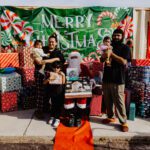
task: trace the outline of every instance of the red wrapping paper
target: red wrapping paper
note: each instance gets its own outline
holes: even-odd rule
[[[31,47],[19,47],[19,51],[18,49],[19,53],[19,59],[20,67],[34,67],[33,60],[31,57],[32,49]]]
[[[17,97],[18,93],[16,92],[6,92],[4,93],[0,93],[0,97],[1,107],[1,111],[4,112],[12,111],[17,110]]]
[[[134,66],[150,66],[150,59],[133,59],[131,63],[133,67]]]
[[[11,67],[19,67],[19,60],[18,53],[0,53],[0,68]]]

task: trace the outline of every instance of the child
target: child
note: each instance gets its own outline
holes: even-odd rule
[[[112,51],[111,42],[111,38],[109,36],[105,36],[107,37],[104,37],[103,42],[104,43],[100,45],[98,50],[96,51],[101,54],[104,53],[108,54],[107,55],[107,57],[106,61],[105,61],[107,66],[111,66],[111,58],[109,58],[108,51]]]
[[[65,78],[65,74],[61,71],[62,67],[61,63],[58,61],[57,61],[53,63],[52,67],[54,72],[48,71],[47,70],[46,77],[46,78],[43,83],[46,85],[47,85],[46,88],[48,99],[52,98],[51,99],[52,104],[51,109],[51,116],[49,122],[49,124],[53,126],[53,127],[57,127],[59,125],[60,121],[59,116],[60,118],[61,108],[63,107],[64,99],[64,92]]]
[[[43,60],[44,57],[49,57],[49,54],[45,54],[42,48],[43,44],[42,46],[42,41],[40,40],[36,40],[34,44],[34,47],[32,51],[33,57],[37,58],[39,60]],[[45,65],[42,65],[41,69],[38,71],[43,74],[44,74]]]

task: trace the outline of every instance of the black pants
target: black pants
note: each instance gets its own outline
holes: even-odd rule
[[[51,99],[51,103],[52,101],[51,108],[51,116],[57,118],[59,118],[61,113],[62,108],[64,103],[64,85],[60,85],[52,84],[50,85],[48,85],[46,91],[47,95],[46,93],[48,99],[52,98]]]

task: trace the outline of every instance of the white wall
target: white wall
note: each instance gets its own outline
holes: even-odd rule
[[[0,6],[38,6],[57,7],[77,7],[94,6],[98,6],[115,7],[146,7],[146,8],[150,7],[150,0],[71,0],[73,1],[69,0],[0,0]]]
[[[134,13],[134,17],[133,15],[134,21],[134,45],[133,54],[133,58],[137,58],[142,59],[146,58],[147,42],[147,29],[148,21],[150,21],[150,9],[149,11],[147,10],[142,9],[140,10],[135,10]]]

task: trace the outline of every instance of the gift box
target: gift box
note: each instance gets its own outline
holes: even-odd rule
[[[19,60],[18,53],[0,53],[0,68],[11,67],[19,67]]]
[[[29,109],[37,107],[36,106],[36,86],[26,86],[28,87],[23,87],[23,89],[21,93],[20,94],[20,102],[23,109]]]
[[[128,115],[129,113],[130,106],[131,96],[131,90],[127,89],[125,89],[125,101],[126,111]]]
[[[90,115],[93,116],[99,116],[101,114],[102,102],[102,95],[93,95],[92,98],[90,105]]]
[[[35,79],[34,74],[35,68],[34,67],[30,68],[24,67],[19,69],[22,76],[22,82],[23,86],[27,86],[35,84]]]
[[[13,73],[7,74],[0,74],[0,90],[1,92],[12,91],[21,89],[21,75],[17,74],[19,73],[14,72]]]
[[[95,76],[99,76],[99,72],[103,70],[103,63],[101,63],[98,61],[94,61],[90,62],[87,62],[81,63],[82,76],[89,76],[90,78],[94,78]]]
[[[19,54],[19,59],[20,67],[34,67],[33,59],[31,57],[32,48],[30,47],[20,47],[18,48]]]
[[[4,112],[12,111],[17,110],[17,106],[18,92],[6,92],[4,93],[0,93],[0,97],[1,111]]]
[[[131,80],[134,80],[148,84],[149,82],[150,84],[150,66],[133,66],[135,67],[130,67],[128,70],[128,78],[129,84]]]
[[[131,63],[133,67],[134,66],[150,66],[150,59],[132,59]]]

